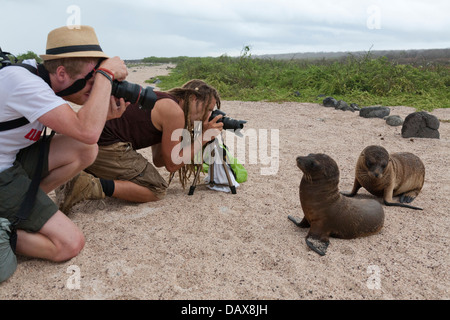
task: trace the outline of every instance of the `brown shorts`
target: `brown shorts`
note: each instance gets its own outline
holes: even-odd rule
[[[154,166],[142,155],[132,148],[131,143],[118,142],[107,146],[99,146],[99,151],[95,162],[89,167],[85,171],[103,179],[129,181],[149,189],[161,200],[165,197],[168,184],[162,177]]]

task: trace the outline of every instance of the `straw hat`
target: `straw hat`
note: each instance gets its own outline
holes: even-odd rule
[[[109,58],[102,50],[99,44],[97,37],[93,28],[89,26],[78,26],[74,28],[69,28],[68,25],[51,31],[47,36],[46,54],[40,55],[43,60],[51,60],[63,58],[84,57],[94,57]]]

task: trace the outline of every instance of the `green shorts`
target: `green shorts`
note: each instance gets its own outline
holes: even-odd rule
[[[85,171],[94,175],[99,178],[114,180],[130,181],[136,184],[147,188],[153,192],[160,200],[165,197],[168,184],[153,165],[141,154],[132,148],[131,143],[118,142],[107,146],[99,146],[99,151],[95,162],[89,167]]]
[[[24,199],[26,193],[31,183],[31,178],[35,171],[39,153],[39,147],[42,142],[42,139],[27,148],[21,150],[17,156],[13,167],[0,172],[0,217],[6,218],[13,222],[15,213],[18,211]],[[39,187],[34,206],[27,220],[21,221],[16,228],[31,232],[38,232],[47,221],[59,210],[54,201],[43,191]],[[44,169],[43,167],[42,177],[48,176],[48,152],[51,139],[47,138],[45,148]]]

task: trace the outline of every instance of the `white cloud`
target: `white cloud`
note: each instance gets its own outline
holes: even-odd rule
[[[94,26],[104,51],[112,55],[119,55],[129,59],[150,56],[201,56],[226,54],[237,55],[245,45],[250,45],[254,53],[281,53],[301,51],[336,51],[367,50],[373,45],[373,49],[412,49],[450,47],[450,20],[447,16],[450,11],[450,2],[446,0],[313,0],[167,0],[163,1],[145,0],[126,1],[122,0],[61,0],[57,2],[48,0],[33,1],[29,0],[2,0],[2,13],[7,12],[12,14],[3,14],[0,24],[1,30],[9,30],[2,34],[0,46],[5,50],[20,53],[31,50],[41,54],[45,49],[46,34],[52,29],[64,25],[69,16],[67,6],[76,5],[81,8],[81,23]],[[368,22],[372,13],[367,10],[374,7],[379,9],[378,21],[381,29],[369,29]]]

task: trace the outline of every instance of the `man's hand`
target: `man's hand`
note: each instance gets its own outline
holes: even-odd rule
[[[127,67],[126,66],[123,60],[122,60],[118,57],[114,57],[105,60],[101,63],[100,67],[108,70],[112,72],[114,76],[114,80],[123,81],[127,77],[128,73]]]

